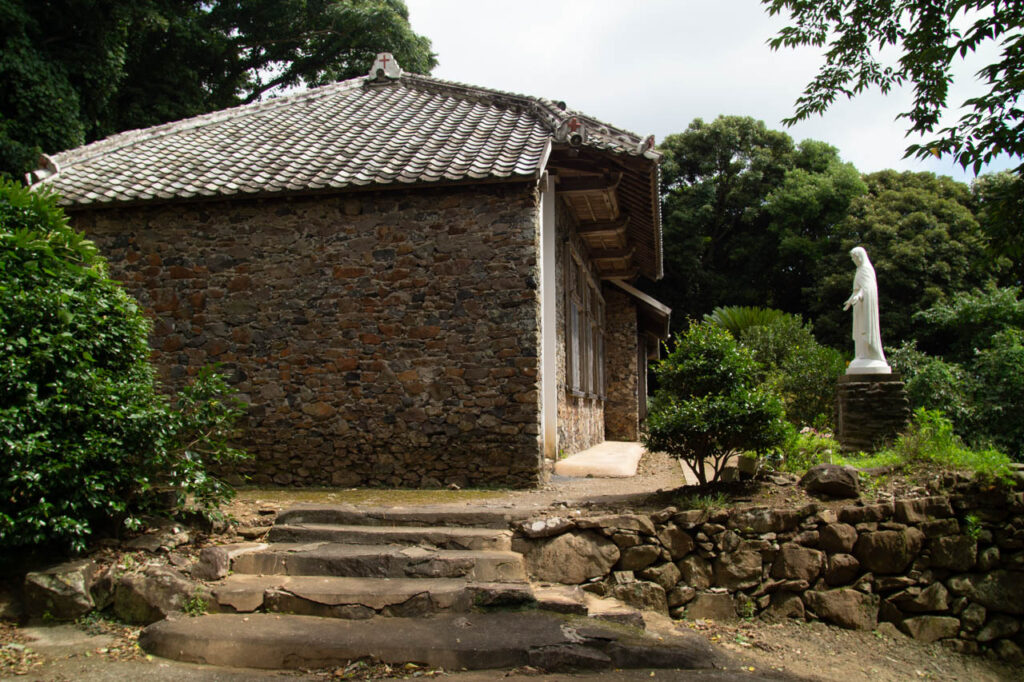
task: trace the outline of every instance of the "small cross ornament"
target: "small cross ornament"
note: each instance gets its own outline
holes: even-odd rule
[[[369,78],[379,78],[384,77],[394,79],[401,77],[402,71],[397,61],[391,53],[384,52],[378,54],[369,74]]]

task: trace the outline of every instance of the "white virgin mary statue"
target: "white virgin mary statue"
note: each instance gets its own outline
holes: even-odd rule
[[[850,251],[851,258],[857,267],[853,285],[853,292],[844,305],[844,311],[853,307],[853,337],[855,348],[855,358],[848,367],[846,374],[891,374],[891,369],[885,360],[880,333],[877,280],[874,269],[864,248],[857,246]]]

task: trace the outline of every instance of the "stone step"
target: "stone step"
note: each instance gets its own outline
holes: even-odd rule
[[[211,589],[218,610],[231,613],[262,611],[337,618],[364,619],[379,615],[391,617],[412,617],[448,612],[467,612],[475,608],[519,608],[536,606],[536,600],[528,583],[481,583],[455,579],[395,578],[362,578],[319,576],[269,576],[233,574]]]
[[[284,510],[277,515],[276,523],[284,525],[325,524],[371,526],[450,526],[502,529],[508,529],[516,522],[525,520],[531,516],[531,511],[511,507],[484,509],[436,506],[394,507],[357,507],[353,505],[318,505],[306,504]]]
[[[232,568],[235,573],[269,575],[309,575],[378,578],[459,578],[480,582],[526,582],[526,573],[522,555],[514,552],[491,550],[447,550],[395,545],[356,545],[322,542],[306,543],[274,543],[263,549],[248,552],[232,558]]]
[[[277,524],[272,527],[266,539],[270,542],[282,542],[291,543],[321,541],[349,544],[371,545],[388,544],[404,544],[434,547],[440,549],[465,550],[489,550],[510,551],[513,533],[509,530],[465,527],[379,526],[322,524],[318,523],[288,524]]]
[[[269,669],[313,669],[344,666],[349,661],[369,657],[390,664],[416,663],[448,669],[480,669],[513,668],[528,665],[554,671],[570,668],[650,668],[705,669],[733,665],[724,655],[713,650],[705,638],[682,629],[653,636],[638,630],[536,611],[442,615],[431,618],[374,618],[363,620],[328,619],[301,615],[265,614],[214,614],[192,618],[184,616],[161,620],[143,629],[138,643],[149,654],[182,661],[213,665]]]

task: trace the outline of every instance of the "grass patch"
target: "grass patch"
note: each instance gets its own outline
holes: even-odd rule
[[[871,455],[834,456],[835,463],[851,465],[861,469],[881,467],[907,468],[916,465],[935,465],[946,468],[973,472],[985,478],[1011,481],[1011,460],[1007,455],[994,449],[971,449],[954,433],[952,424],[941,412],[920,408],[915,411],[911,426],[892,446]]]
[[[712,509],[723,508],[731,504],[730,496],[723,492],[719,492],[699,493],[693,492],[680,495],[676,500],[676,504],[679,508],[684,510],[701,509]]]

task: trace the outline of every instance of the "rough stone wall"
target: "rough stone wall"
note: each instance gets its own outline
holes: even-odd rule
[[[567,311],[566,290],[567,244],[571,243],[578,253],[586,259],[587,249],[576,233],[576,226],[571,212],[560,200],[556,205],[556,275],[557,285],[556,292],[557,364],[558,378],[557,383],[558,405],[558,447],[560,456],[566,456],[579,452],[604,441],[604,401],[597,397],[578,395],[570,388],[567,373],[566,322]],[[590,263],[592,277],[596,278],[596,271]]]
[[[606,325],[605,329],[606,363],[605,373],[607,384],[605,410],[605,436],[607,440],[636,441],[639,437],[638,375],[637,363],[639,342],[636,303],[629,295],[610,286],[604,286],[604,295],[606,306]]]
[[[163,379],[177,387],[206,363],[218,362],[251,406],[244,445],[259,458],[246,471],[259,484],[432,486],[452,483],[527,486],[536,482],[540,460],[538,362],[539,303],[537,261],[539,218],[534,188],[521,185],[367,193],[285,199],[180,204],[80,212],[73,221],[101,246],[115,274],[154,316],[153,354]]]
[[[725,620],[760,614],[775,618],[819,619],[847,628],[873,630],[883,622],[922,642],[938,641],[958,653],[990,653],[1024,664],[1024,493],[1018,488],[965,482],[955,485],[954,494],[830,508],[816,502],[799,508],[756,508],[683,510],[670,507],[655,513],[531,519],[519,526],[513,548],[525,554],[530,573],[537,579],[583,585],[585,590],[622,599],[635,606],[663,611],[677,618]]]

